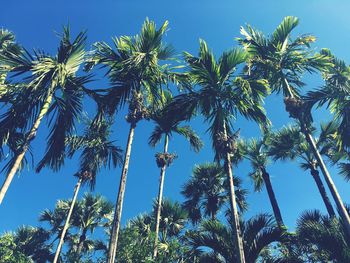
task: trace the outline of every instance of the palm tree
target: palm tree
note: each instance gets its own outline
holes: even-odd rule
[[[0,251],[0,258],[1,262],[9,262],[14,263],[19,262],[28,263],[33,262],[44,263],[52,260],[53,256],[51,252],[51,246],[46,243],[49,239],[49,233],[42,228],[38,227],[24,226],[20,226],[14,233],[10,232],[6,233],[0,237],[0,242],[1,246]]]
[[[213,220],[215,220],[218,214],[223,207],[229,200],[229,186],[224,169],[216,163],[205,163],[194,167],[191,178],[186,183],[183,187],[182,194],[185,198],[183,205],[188,212],[193,225],[199,223],[204,217],[208,217]],[[245,211],[247,207],[246,199],[247,191],[241,188],[242,183],[239,177],[234,177],[235,193],[238,206],[241,211]]]
[[[300,128],[297,126],[286,126],[276,132],[271,134],[270,139],[269,155],[275,160],[284,160],[288,159],[293,160],[299,159],[301,161],[300,165],[303,170],[309,170],[317,186],[327,210],[329,215],[334,218],[335,212],[319,174],[318,169],[319,165],[310,146],[305,139],[300,133]],[[335,127],[333,123],[330,123],[325,125],[321,125],[321,132],[320,136],[316,141],[316,145],[322,155],[328,155],[331,148],[329,141],[329,135],[335,132]]]
[[[112,204],[100,195],[93,196],[92,194],[88,193],[83,196],[83,198],[77,201],[71,217],[70,224],[72,231],[68,236],[66,233],[66,238],[69,242],[69,249],[68,254],[77,261],[82,257],[82,252],[86,252],[89,251],[92,244],[98,245],[100,243],[88,238],[88,232],[93,233],[97,228],[106,227],[112,216],[113,206]],[[53,237],[53,242],[61,237],[67,215],[71,206],[72,202],[71,200],[59,200],[56,205],[55,209],[52,211],[48,210],[44,210],[40,216],[39,221],[46,222],[51,226],[50,232]]]
[[[130,126],[124,161],[115,210],[115,218],[113,223],[108,255],[108,263],[114,263],[118,240],[123,203],[132,144],[135,130],[137,123],[142,119],[147,118],[148,112],[145,105],[158,104],[162,99],[163,94],[160,86],[167,80],[165,73],[167,70],[167,65],[161,66],[160,61],[169,59],[173,51],[172,47],[163,43],[162,39],[167,29],[168,22],[166,21],[157,31],[155,23],[146,19],[142,27],[140,35],[132,37],[125,36],[113,39],[115,50],[105,43],[99,43],[95,44],[95,50],[86,68],[91,69],[94,65],[99,64],[108,68],[107,74],[113,87],[106,91],[105,101],[112,114],[118,105],[122,106],[127,102],[129,102],[128,108],[129,112],[126,118]]]
[[[121,229],[120,233],[118,249],[118,253],[116,256],[116,262],[141,262],[147,259],[151,259],[153,248],[153,241],[151,233],[152,233],[151,218],[149,214],[141,214],[136,217],[132,219],[127,222],[126,226]]]
[[[227,226],[216,220],[208,220],[202,222],[200,228],[197,230],[191,230],[186,233],[186,238],[187,242],[192,249],[192,253],[199,254],[200,262],[237,262],[238,260],[237,256],[238,252],[234,242],[232,242],[232,236],[237,235],[234,227],[231,223]],[[261,214],[241,223],[242,227],[242,234],[245,246],[245,257],[247,261],[252,263],[257,261],[262,252],[270,245],[275,242],[284,242],[287,236],[285,231],[279,228],[274,222],[271,216],[265,214]],[[212,253],[211,251],[215,251],[217,253]],[[204,247],[209,249],[201,249]]]
[[[97,227],[105,227],[108,223],[112,216],[113,208],[112,203],[106,200],[106,199],[99,195],[94,196],[88,193],[84,195],[83,199],[77,204],[77,209],[76,215],[72,219],[72,225],[80,229],[78,242],[74,245],[76,246],[74,250],[78,260],[81,256],[81,251],[86,250],[89,243],[87,237],[87,233],[89,232],[93,233]]]
[[[29,226],[24,226],[16,230],[15,236],[15,242],[19,251],[30,257],[34,261],[40,263],[44,263],[48,260],[52,260],[52,255],[50,247],[46,243],[49,238],[49,233],[45,230],[41,228],[37,228]]]
[[[253,179],[255,191],[261,191],[262,187],[265,185],[269,198],[273,211],[276,221],[279,227],[283,227],[284,224],[281,213],[275,194],[274,190],[272,186],[270,175],[267,171],[267,166],[269,162],[268,149],[269,149],[268,138],[269,136],[267,132],[263,138],[259,140],[253,139],[245,143],[244,147],[246,150],[244,155],[246,159],[250,161],[253,171],[248,175]]]
[[[349,150],[350,144],[348,136],[350,130],[349,125],[350,112],[349,111],[349,100],[348,102],[350,80],[349,77],[350,67],[343,61],[337,58],[327,49],[323,49],[320,54],[330,57],[334,66],[328,69],[323,75],[325,83],[321,88],[315,91],[311,91],[306,94],[305,100],[314,105],[316,104],[319,107],[325,105],[329,108],[334,116],[334,119],[339,122],[339,126],[337,128],[338,137],[336,138],[340,150]]]
[[[297,119],[300,123],[301,130],[314,155],[323,174],[330,191],[350,237],[350,217],[338,192],[329,172],[321,155],[317,148],[316,142],[311,133],[312,127],[311,104],[301,97],[300,93],[300,89],[305,85],[302,81],[302,77],[305,72],[326,71],[333,65],[330,57],[326,54],[314,54],[310,49],[310,44],[314,42],[316,38],[311,35],[303,35],[292,40],[290,36],[293,29],[299,24],[299,18],[288,16],[281,23],[270,37],[266,37],[260,32],[248,26],[246,31],[242,26],[241,32],[245,39],[239,39],[239,41],[245,48],[250,55],[250,61],[248,64],[248,71],[251,75],[268,79],[273,92],[279,93],[283,92],[286,110],[290,115],[290,117]]]
[[[5,29],[0,28],[0,52],[1,56],[5,56],[8,53],[13,53],[18,54],[22,52],[22,50],[18,43],[17,43],[15,39],[15,35],[11,32]],[[8,91],[8,87],[6,87],[5,82],[7,75],[8,71],[10,70],[9,66],[5,63],[1,62],[0,67],[0,90],[1,88],[0,95],[1,93],[0,98],[3,99],[3,97]]]
[[[21,144],[17,146],[14,156],[7,165],[7,175],[0,191],[0,203],[2,202],[5,195],[15,174],[20,167],[23,159],[30,146],[31,141],[35,138],[38,129],[44,116],[51,115],[49,139],[46,152],[42,160],[39,164],[39,169],[48,164],[53,170],[58,170],[64,162],[65,144],[65,138],[71,134],[74,129],[75,121],[82,111],[82,101],[84,93],[84,86],[89,80],[88,76],[79,77],[75,75],[84,59],[84,46],[86,38],[85,33],[79,33],[75,39],[71,42],[70,32],[69,28],[65,27],[56,56],[51,56],[41,52],[36,52],[33,57],[27,52],[23,51],[19,53],[10,51],[0,55],[2,60],[16,76],[30,72],[30,77],[24,76],[23,82],[28,84],[21,88],[20,92],[15,92],[11,100],[12,105],[8,108],[7,112],[2,115],[0,122],[0,142],[2,147],[8,143],[13,134],[17,135],[22,134]],[[28,133],[26,127],[30,127]]]
[[[184,113],[188,116],[192,116],[189,113],[199,110],[204,117],[205,121],[209,124],[208,130],[210,134],[215,154],[215,159],[217,162],[224,161],[224,168],[228,179],[230,191],[230,206],[237,235],[233,236],[239,249],[239,263],[245,262],[244,258],[243,245],[240,233],[239,221],[234,188],[232,170],[231,158],[235,151],[236,145],[235,141],[238,135],[237,133],[233,133],[232,120],[239,114],[246,118],[251,119],[260,123],[266,123],[267,121],[264,110],[261,106],[262,98],[267,94],[268,90],[266,81],[259,79],[253,79],[243,75],[235,75],[236,67],[247,59],[247,53],[239,49],[233,49],[226,52],[216,61],[214,55],[209,49],[205,41],[200,40],[200,49],[198,58],[186,52],[184,55],[189,68],[188,76],[194,87],[186,94],[178,95],[174,101],[174,105],[178,110],[179,114]]]
[[[168,199],[164,199],[162,202],[161,209],[162,219],[161,217],[159,229],[160,227],[161,237],[162,241],[166,241],[169,238],[175,237],[179,235],[182,230],[184,229],[186,224],[188,220],[188,215],[186,210],[182,207],[180,203],[176,202],[172,202],[172,201]],[[153,206],[153,214],[156,215],[158,208],[158,202],[155,202]]]
[[[118,247],[117,262],[133,262],[154,261],[152,258],[154,247],[154,240],[155,236],[153,231],[158,207],[158,203],[154,201],[153,208],[153,213],[141,214],[135,218],[131,219],[123,229],[121,229],[119,246]],[[182,235],[188,221],[187,212],[183,209],[179,203],[171,201],[167,199],[163,199],[162,208],[162,216],[160,224],[160,236],[161,244],[159,244],[159,250],[156,262],[162,263],[171,262],[183,262],[183,253],[186,249],[182,241]]]
[[[75,187],[73,196],[65,223],[62,230],[53,263],[58,261],[61,249],[63,245],[66,233],[69,227],[70,221],[80,188],[82,184],[89,183],[92,190],[95,185],[97,173],[99,172],[102,167],[110,167],[112,164],[115,168],[118,163],[122,162],[121,150],[117,147],[113,145],[113,142],[108,140],[110,133],[109,124],[105,121],[96,119],[90,123],[86,129],[83,136],[73,136],[68,138],[69,150],[68,156],[72,157],[77,150],[82,149],[80,160],[80,167],[78,172],[74,174],[78,179]]]
[[[7,76],[12,67],[5,60],[1,60],[0,67],[0,102],[7,106],[17,103],[16,99],[26,86],[26,83],[13,83],[7,80]],[[24,140],[25,135],[18,131],[12,130],[4,139],[8,147],[8,152],[9,153],[5,154],[3,149],[4,143],[1,143],[0,152],[0,160],[9,160],[2,170],[5,170],[11,165],[11,161],[15,157],[18,151],[20,150]],[[3,57],[9,54],[13,54],[20,55],[24,51],[22,47],[17,43],[15,39],[15,35],[11,32],[5,29],[0,29],[0,56]],[[28,164],[28,160],[24,157],[24,158],[20,165],[19,169]],[[13,125],[17,120],[12,119]],[[31,153],[29,147],[28,151]]]
[[[181,119],[179,121],[175,113],[167,110],[167,104],[171,103],[171,98],[168,94],[165,104],[162,108],[157,110],[151,114],[150,118],[156,124],[149,139],[149,144],[154,148],[164,137],[164,147],[163,152],[156,154],[156,159],[157,165],[160,169],[159,189],[158,193],[157,204],[158,202],[157,211],[155,231],[155,240],[153,257],[157,259],[159,227],[160,222],[161,218],[161,207],[163,195],[163,191],[165,175],[166,168],[172,163],[174,158],[177,156],[168,152],[168,148],[169,140],[175,134],[185,137],[189,142],[192,149],[196,152],[200,150],[203,144],[197,134],[188,125],[184,126],[180,126]]]
[[[296,231],[298,241],[302,249],[306,255],[309,255],[317,260],[316,262],[349,262],[350,258],[350,241],[347,236],[342,222],[335,217],[329,217],[321,214],[318,210],[313,211],[308,211],[303,213],[298,220]]]

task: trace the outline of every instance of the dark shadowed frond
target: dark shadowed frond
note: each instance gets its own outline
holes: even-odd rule
[[[185,198],[184,207],[189,213],[189,217],[194,224],[198,223],[203,217],[215,218],[220,212],[224,213],[224,206],[229,201],[228,197],[229,186],[223,169],[220,165],[213,163],[206,163],[194,167],[192,176],[188,182],[183,187],[182,194]],[[245,200],[247,192],[242,187],[242,183],[239,178],[235,177],[234,180],[236,197],[239,208],[243,211],[248,207]]]
[[[272,133],[269,140],[269,155],[275,160],[279,160],[294,159],[299,156],[299,152],[295,146],[300,144],[303,142],[303,138],[300,133],[300,129],[296,126],[286,126],[276,132]]]
[[[219,221],[215,220],[207,220],[202,222],[198,230],[192,230],[187,232],[185,236],[185,241],[192,249],[198,253],[200,260],[202,256],[207,259],[212,254],[223,261],[214,261],[217,262],[237,262],[238,251],[234,242],[233,239],[235,231],[233,229],[230,225],[225,225]],[[261,252],[275,242],[283,242],[285,238],[286,234],[283,230],[280,230],[269,215],[261,214],[242,223],[243,238],[245,245],[245,255],[247,262],[257,262]]]
[[[104,167],[107,168],[115,167],[121,163],[122,163],[122,150],[118,147],[114,145],[114,142],[109,140],[110,132],[110,124],[105,120],[100,121],[89,121],[84,133],[83,136],[72,136],[67,138],[66,142],[68,146],[68,156],[72,157],[77,151],[81,150],[80,159],[80,166],[78,172],[74,175],[83,179],[83,183],[89,183],[92,189],[94,187],[96,180],[97,173]]]
[[[199,137],[190,126],[184,126],[180,127],[177,127],[175,131],[177,133],[185,137],[189,142],[191,147],[195,152],[199,152],[202,147],[203,147],[203,143]]]
[[[172,201],[168,199],[163,199],[161,207],[161,215],[162,215],[160,223],[160,233],[162,233],[162,239],[166,240],[167,237],[178,237],[180,233],[185,227],[188,220],[188,214],[186,210],[182,207],[180,203],[176,202],[172,202]],[[158,203],[157,199],[153,204],[153,214],[155,218],[156,216]]]
[[[165,102],[163,106],[155,110],[151,113],[150,118],[156,124],[149,139],[149,144],[154,147],[158,143],[159,143],[163,136],[167,136],[171,137],[174,133],[182,136],[188,140],[191,148],[197,152],[202,148],[203,144],[199,137],[190,126],[186,125],[184,126],[180,126],[180,123],[186,119],[190,118],[189,116],[185,116],[186,113],[178,114],[176,102],[172,98],[169,94],[165,93]],[[193,113],[189,113],[190,115]]]
[[[278,227],[273,218],[273,217],[267,214],[260,214],[246,221],[242,227],[242,230],[244,234],[244,241],[246,242],[245,253],[247,256],[247,262],[255,262],[258,258],[260,253],[271,244],[278,242],[284,242],[287,238],[287,232]]]
[[[44,156],[37,166],[36,171],[39,172],[43,167],[47,165],[55,171],[58,171],[64,163],[66,146],[65,142],[66,138],[72,135],[75,130],[75,124],[79,119],[82,113],[82,100],[84,95],[81,87],[90,79],[76,77],[78,78],[68,80],[63,91],[62,97],[56,97],[55,101],[51,107],[51,115],[49,125],[51,128],[48,138],[48,144]]]
[[[320,213],[320,212],[316,210],[314,211],[308,211],[303,213],[298,220],[297,225],[297,233],[298,239],[304,249],[314,250],[325,255],[327,259],[336,262],[347,262],[350,258],[350,252],[349,241],[346,237],[344,227],[340,221],[336,217],[331,218]]]
[[[337,130],[338,137],[337,141],[340,148],[349,148],[350,142],[348,138],[348,134],[350,130],[349,125],[350,116],[349,105],[350,83],[349,79],[350,73],[350,68],[345,63],[345,62],[338,59],[328,50],[323,50],[323,54],[324,54],[332,58],[333,67],[323,74],[325,82],[324,86],[314,91],[311,91],[306,94],[305,99],[312,105],[319,107],[326,105],[334,116],[334,120],[339,123]]]

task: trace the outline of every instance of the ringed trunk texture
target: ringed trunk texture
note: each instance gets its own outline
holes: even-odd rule
[[[0,193],[0,204],[2,203],[6,193],[15,175],[18,170],[23,159],[30,145],[31,140],[35,138],[37,131],[43,118],[47,113],[53,97],[53,95],[49,93],[42,107],[37,118],[34,123],[30,131],[26,137],[24,143],[20,152],[16,157],[15,161],[8,174],[7,175],[5,180],[1,188]]]
[[[230,201],[230,208],[233,214],[234,228],[235,234],[236,232],[234,243],[235,241],[238,251],[238,263],[246,263],[245,259],[243,241],[241,232],[240,223],[237,206],[233,178],[231,159],[230,153],[226,151],[224,166],[225,164],[225,170],[227,177],[228,175],[230,191],[229,195]],[[224,129],[225,137],[227,137],[227,135],[226,126],[224,122]]]
[[[119,234],[121,218],[125,191],[127,175],[128,171],[132,145],[134,134],[135,129],[135,125],[131,124],[130,127],[124,162],[120,182],[118,195],[115,210],[114,217],[110,239],[109,244],[108,259],[107,263],[114,263],[115,261],[117,247],[118,241],[118,234]]]
[[[284,224],[280,210],[274,191],[272,186],[269,173],[267,172],[265,168],[261,168],[262,172],[263,179],[265,183],[266,188],[270,201],[274,214],[276,221],[279,227],[281,228],[285,225]]]
[[[159,186],[158,199],[157,214],[156,218],[155,237],[154,249],[153,254],[153,258],[156,259],[157,257],[158,249],[159,229],[161,217],[162,200],[163,194],[163,190],[165,173],[167,165],[165,164],[164,164],[160,172]],[[167,153],[168,149],[168,135],[165,136],[164,149],[164,153]]]
[[[314,154],[323,174],[332,196],[336,204],[338,211],[339,214],[343,221],[347,235],[350,239],[350,219],[349,215],[339,194],[336,187],[326,166],[318,150],[315,142],[311,134],[307,130],[303,129],[303,132],[305,136],[307,141],[310,145]]]
[[[79,178],[74,190],[74,193],[71,205],[66,219],[65,224],[60,237],[59,243],[57,247],[53,263],[57,263],[58,261],[61,249],[64,243],[64,239],[67,231],[69,227],[69,222],[71,218],[72,213],[76,202],[78,193],[82,182],[82,178]]]
[[[330,200],[328,196],[322,181],[321,180],[319,173],[319,172],[316,168],[312,168],[310,172],[316,183],[322,198],[325,205],[328,213],[330,217],[335,217],[335,212],[332,205]]]

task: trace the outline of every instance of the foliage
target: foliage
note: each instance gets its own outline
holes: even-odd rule
[[[200,258],[203,258],[203,262],[236,262],[238,254],[237,249],[232,237],[235,233],[233,226],[224,224],[216,220],[207,220],[202,222],[198,230],[193,230],[186,233],[186,239],[188,243],[192,248],[193,252],[197,254]],[[258,259],[261,252],[274,242],[280,242],[284,241],[286,233],[278,227],[270,216],[262,214],[252,218],[246,222],[242,222],[242,230],[245,249],[245,255],[247,262],[256,262]]]
[[[229,201],[229,188],[226,176],[224,170],[220,165],[213,163],[206,163],[204,164],[195,166],[192,176],[183,187],[182,194],[185,198],[183,205],[186,210],[188,211],[190,220],[195,224],[207,217],[215,219],[218,214],[225,206]],[[246,199],[247,191],[241,187],[241,179],[235,176],[234,180],[237,202],[242,212],[247,209],[247,204]]]
[[[155,229],[158,200],[154,201],[152,210],[131,219],[121,228],[118,245],[117,262],[179,263],[192,262],[237,262],[239,253],[236,242],[240,225],[246,261],[286,263],[350,262],[350,241],[342,220],[335,215],[326,216],[317,211],[307,211],[300,215],[294,234],[284,226],[275,222],[270,214],[258,214],[245,221],[243,214],[248,208],[247,191],[238,175],[234,177],[235,192],[230,192],[227,170],[222,167],[239,166],[244,159],[249,161],[250,176],[254,181],[254,190],[260,191],[265,184],[272,188],[266,167],[279,160],[297,161],[303,170],[310,170],[324,199],[327,193],[318,174],[318,168],[325,168],[320,160],[314,157],[316,150],[332,164],[337,166],[346,180],[350,180],[350,99],[350,67],[326,48],[317,53],[311,46],[317,39],[311,34],[292,36],[300,20],[295,17],[289,16],[284,18],[272,34],[267,36],[250,25],[241,28],[242,37],[237,39],[240,46],[225,51],[217,58],[204,40],[200,40],[198,56],[183,52],[184,66],[175,66],[174,48],[163,41],[169,26],[167,20],[157,30],[156,23],[146,18],[138,35],[114,37],[111,46],[105,42],[96,42],[90,52],[85,52],[86,32],[80,32],[73,38],[69,28],[64,26],[56,54],[52,55],[40,50],[28,51],[17,42],[14,33],[0,28],[0,101],[3,111],[0,117],[0,160],[5,171],[16,165],[17,158],[24,152],[33,153],[30,143],[37,136],[33,124],[44,115],[48,117],[48,135],[45,153],[35,169],[39,173],[45,166],[57,171],[64,165],[66,157],[72,158],[76,153],[80,153],[78,170],[74,175],[94,189],[97,175],[103,168],[114,168],[122,162],[122,151],[111,139],[114,114],[127,105],[127,119],[133,129],[141,119],[151,120],[155,124],[147,143],[154,148],[164,138],[166,144],[175,135],[183,136],[196,153],[204,146],[189,122],[197,115],[202,115],[212,144],[215,162],[196,165],[181,192],[184,198],[182,203],[164,198],[161,205],[161,216],[157,259],[152,258],[155,240]],[[86,193],[75,205],[59,262],[106,262],[107,248],[106,241],[111,232],[114,205],[100,195]],[[38,218],[42,225],[38,227],[24,226],[0,236],[0,262],[38,263],[52,261],[53,251],[60,237],[72,200],[58,200],[54,208],[44,210]],[[272,131],[262,102],[270,92],[283,93],[286,110],[296,122]],[[261,138],[240,140],[236,120],[241,117],[258,123],[262,132]],[[110,84],[108,88],[91,90],[85,86],[91,81],[91,75],[81,71],[83,65],[85,72],[103,68]],[[333,120],[312,128],[312,111],[314,107],[330,108]],[[94,119],[88,121],[82,133],[77,123],[83,119],[85,99],[92,99],[97,105]],[[306,85],[303,78],[307,73],[321,73],[324,83],[319,89],[302,92]],[[155,155],[159,167],[171,164],[176,155],[166,151]],[[240,210],[240,224],[232,224],[236,219],[229,207],[229,196],[235,197]],[[20,169],[31,163],[27,155],[20,165]],[[316,149],[312,148],[308,135],[315,136]],[[270,188],[269,197],[277,204],[276,198]],[[337,189],[331,188],[334,197]]]

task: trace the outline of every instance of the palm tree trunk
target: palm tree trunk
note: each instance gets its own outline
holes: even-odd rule
[[[229,152],[226,152],[225,159],[225,164],[224,162],[226,175],[228,176],[230,191],[229,195],[231,212],[233,213],[233,223],[235,234],[235,239],[234,241],[236,244],[238,251],[239,260],[238,263],[246,263],[245,259],[243,241],[241,233],[240,223],[237,206],[233,178],[232,166],[231,161],[231,157]],[[225,122],[224,124],[224,130],[225,138],[227,138],[227,132]]]
[[[268,172],[267,172],[265,168],[261,168],[263,180],[264,180],[266,188],[270,201],[274,214],[276,221],[279,227],[281,228],[285,225],[284,224],[280,210],[274,191],[270,180],[270,176]]]
[[[156,221],[155,234],[155,240],[154,247],[153,258],[156,259],[158,251],[158,244],[159,232],[159,228],[161,216],[162,199],[163,195],[163,190],[165,173],[167,165],[168,164],[164,164],[161,168],[159,183],[159,188],[158,197],[157,202],[158,200],[157,211]],[[164,153],[167,153],[168,149],[168,135],[165,136],[164,147]]]
[[[122,211],[126,182],[129,165],[130,156],[131,154],[131,150],[134,134],[134,132],[136,125],[131,123],[129,132],[127,145],[124,162],[121,176],[118,195],[115,210],[113,223],[111,233],[109,244],[108,257],[108,263],[114,263],[115,259],[118,241],[118,237],[120,226]]]
[[[18,170],[25,155],[29,147],[30,143],[35,137],[39,126],[43,117],[45,116],[49,109],[53,96],[53,94],[49,93],[40,111],[38,116],[33,125],[30,131],[26,137],[23,145],[21,150],[17,155],[15,161],[6,177],[6,178],[1,188],[0,193],[0,204],[2,203],[6,193],[14,177],[14,176]]]
[[[325,205],[327,210],[330,217],[335,217],[335,213],[333,207],[327,194],[324,186],[322,182],[320,177],[319,172],[316,168],[314,168],[310,170],[310,172],[316,183],[320,193]]]
[[[86,237],[87,229],[83,229],[81,236],[80,236],[78,245],[76,253],[76,260],[79,260],[81,257],[81,255],[84,243],[86,239]]]
[[[314,139],[304,122],[302,117],[299,117],[299,121],[301,125],[302,132],[305,136],[307,142],[311,148],[319,166],[320,166],[323,175],[333,198],[336,204],[339,214],[343,221],[348,238],[350,238],[350,219],[349,215],[339,194],[329,172],[325,164],[321,155],[318,150]],[[293,96],[288,82],[285,78],[285,82],[289,90],[291,98]]]
[[[306,138],[306,140],[309,144],[314,154],[318,164],[320,167],[333,198],[336,204],[338,211],[339,214],[343,221],[347,235],[350,239],[350,218],[348,213],[340,196],[325,164],[322,157],[319,152],[317,148],[316,144],[312,136],[308,130],[304,128],[303,127],[303,132]]]
[[[64,243],[64,239],[69,226],[69,222],[75,205],[77,198],[78,193],[82,182],[82,178],[79,178],[74,190],[74,193],[71,205],[66,219],[65,224],[62,231],[60,238],[59,243],[57,247],[53,263],[57,263],[60,253],[62,247]]]

